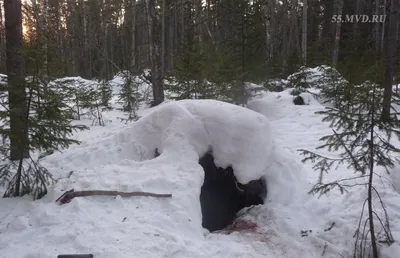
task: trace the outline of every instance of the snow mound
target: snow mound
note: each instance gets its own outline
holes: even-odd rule
[[[219,167],[232,166],[237,180],[243,184],[265,177],[267,181],[268,199],[278,203],[290,202],[295,194],[297,181],[298,183],[302,174],[292,171],[299,171],[300,164],[296,163],[287,153],[274,143],[269,121],[265,116],[251,110],[231,104],[214,100],[180,100],[166,103],[149,110],[147,114],[136,122],[113,130],[82,144],[85,148],[81,146],[71,147],[70,157],[65,158],[58,154],[60,159],[74,161],[64,165],[64,170],[74,170],[77,165],[87,168],[91,168],[88,164],[96,163],[96,166],[115,164],[122,159],[153,164],[168,163],[166,164],[195,163],[197,172],[204,176],[204,172],[198,162],[199,158],[212,148],[215,164]],[[154,159],[156,149],[162,154],[158,158]],[[282,187],[287,188],[283,194]],[[200,187],[203,179],[199,183]]]
[[[106,152],[117,143],[123,150],[115,151],[118,155],[122,155],[126,158],[132,158],[137,161],[141,161],[154,158],[155,148],[162,154],[160,159],[198,161],[199,157],[203,156],[208,150],[212,149],[216,165],[221,167],[232,166],[239,182],[245,184],[252,180],[262,177],[271,162],[270,158],[274,145],[268,119],[260,114],[247,109],[230,104],[213,100],[184,100],[171,102],[158,106],[135,123],[122,128],[118,133],[112,132],[100,143],[106,147],[99,150],[98,155],[104,156],[103,163],[113,163],[117,157],[107,157]]]
[[[164,104],[157,107],[136,122],[93,136],[78,146],[73,146],[62,153],[56,153],[45,158],[44,164],[59,180],[44,198],[33,203],[27,198],[0,200],[0,205],[5,208],[0,211],[0,248],[4,257],[55,257],[61,253],[93,253],[95,257],[107,258],[118,257],[173,257],[281,257],[284,248],[291,256],[297,252],[308,253],[309,247],[302,247],[296,236],[289,235],[283,238],[279,234],[274,237],[279,246],[260,240],[245,240],[238,234],[205,237],[206,230],[202,228],[201,208],[199,197],[204,178],[204,171],[197,161],[209,148],[213,148],[215,161],[220,166],[232,165],[239,181],[243,183],[265,176],[268,184],[268,198],[265,207],[276,211],[276,219],[285,226],[286,215],[280,217],[279,212],[289,203],[295,203],[296,185],[300,184],[299,165],[286,151],[274,144],[268,119],[262,115],[248,109],[222,102],[210,100],[183,100]],[[58,206],[53,202],[65,191],[73,188],[77,190],[97,190],[142,191],[161,193],[172,193],[172,198],[160,199],[147,197],[117,198],[104,196],[76,198],[66,205]],[[163,154],[154,159],[155,147]],[[308,257],[318,257],[312,254]]]

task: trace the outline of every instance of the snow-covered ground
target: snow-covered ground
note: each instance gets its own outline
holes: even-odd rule
[[[76,138],[83,143],[47,157],[43,163],[54,175],[59,180],[44,198],[33,203],[29,197],[0,199],[0,258],[55,258],[58,254],[79,253],[93,253],[95,258],[166,257],[255,257],[278,258],[350,257],[353,249],[355,232],[366,191],[364,187],[353,188],[349,193],[332,192],[320,198],[306,194],[317,181],[318,173],[312,170],[312,164],[302,164],[298,148],[313,150],[320,144],[317,139],[331,132],[329,128],[314,112],[324,108],[310,96],[309,105],[294,106],[288,90],[278,93],[268,93],[262,98],[249,103],[250,110],[229,104],[210,100],[189,100],[167,103],[150,110],[142,110],[140,119],[134,123],[122,123],[116,118],[122,114],[118,111],[105,112],[106,127],[92,126],[90,130],[77,133]],[[198,160],[209,148],[213,148],[217,165],[232,165],[239,180],[243,183],[265,176],[268,184],[268,196],[265,204],[250,209],[239,219],[255,223],[257,227],[250,230],[210,233],[201,227],[201,212],[199,197],[204,174]],[[173,194],[171,199],[159,199],[148,197],[86,197],[73,199],[70,203],[60,206],[54,202],[63,192],[72,188],[76,190],[98,190],[143,191]],[[387,205],[394,238],[400,240],[400,196],[387,181],[377,178],[377,187]],[[400,245],[396,242],[390,247],[382,246],[382,258],[399,258]],[[352,176],[352,172],[343,166],[325,176],[326,181]],[[162,154],[157,158],[153,158],[156,147]]]

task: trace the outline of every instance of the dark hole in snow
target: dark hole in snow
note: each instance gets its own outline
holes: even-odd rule
[[[246,207],[263,204],[267,193],[267,187],[264,179],[255,180],[251,181],[247,184],[242,184],[237,181],[231,166],[225,168],[216,167],[212,153],[208,152],[199,160],[199,164],[203,167],[205,174],[204,183],[201,189],[200,200],[202,212],[202,226],[210,231],[210,232],[223,229],[233,222],[237,212]]]
[[[160,154],[158,150],[158,148],[156,148],[155,151],[155,155],[154,155],[156,159],[159,155],[160,157]]]
[[[304,99],[300,96],[296,96],[293,100],[293,103],[296,105],[305,105]]]

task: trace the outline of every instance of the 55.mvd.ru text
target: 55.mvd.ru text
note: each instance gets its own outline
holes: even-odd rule
[[[333,24],[334,23],[353,23],[357,22],[366,23],[384,23],[386,19],[386,15],[333,15],[331,20]]]

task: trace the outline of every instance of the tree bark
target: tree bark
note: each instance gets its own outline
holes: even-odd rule
[[[364,14],[363,9],[365,2],[364,4],[364,0],[356,0],[355,13],[353,14],[357,15]],[[360,27],[358,22],[355,22],[353,25],[353,39],[358,39],[360,35]]]
[[[196,0],[195,7],[195,20],[196,26],[195,30],[197,37],[197,39],[199,43],[203,43],[203,39],[204,35],[203,30],[203,23],[207,23],[203,21],[202,20],[202,12],[203,14],[202,0]]]
[[[387,45],[387,53],[386,51],[387,57],[385,80],[384,88],[383,105],[381,119],[382,122],[390,122],[390,111],[392,95],[393,79],[395,71],[396,56],[397,50],[397,45],[398,25],[397,27],[399,12],[399,0],[391,0],[391,4],[390,11],[388,32]]]
[[[163,81],[161,67],[160,53],[158,40],[157,25],[155,6],[155,0],[146,0],[146,4],[148,16],[148,25],[149,45],[151,64],[152,81],[153,95],[153,106],[156,106],[162,103],[164,100]]]
[[[303,8],[302,27],[302,56],[303,64],[306,65],[307,63],[307,16],[308,2],[307,0],[303,0]]]
[[[42,29],[43,43],[42,41],[43,47],[44,60],[43,64],[44,76],[46,77],[46,81],[47,81],[48,73],[48,35],[47,31],[48,15],[48,0],[44,0],[43,3],[43,16]]]
[[[382,27],[381,40],[381,51],[385,50],[384,49],[384,47],[385,43],[384,45],[385,33],[385,23],[382,23]],[[383,7],[384,5],[383,10],[383,15],[385,16],[387,15],[386,10],[387,1],[385,0],[383,0]]]
[[[22,21],[21,0],[7,0],[4,2],[6,41],[6,61],[9,89],[8,94],[10,117],[10,160],[19,160],[29,157],[28,140],[28,136],[26,130],[26,96],[23,63],[23,42]]]
[[[339,51],[339,47],[341,31],[341,22],[337,22],[336,27],[334,43],[333,55],[332,60],[332,66],[335,67],[336,67],[338,59]],[[343,4],[342,0],[336,0],[336,4],[337,14],[342,16]]]
[[[137,22],[136,9],[136,0],[132,0],[132,8],[131,12],[132,16],[132,31],[131,38],[132,42],[131,49],[131,71],[137,71],[137,56],[136,47],[136,35],[137,31],[136,26]]]
[[[169,41],[168,54],[168,70],[169,72],[173,72],[174,68],[174,55],[176,51],[175,52],[174,38],[176,37],[175,32],[175,20],[176,14],[175,9],[176,11],[175,4],[172,6],[171,2],[169,2],[169,27],[168,32],[169,38],[168,43]]]
[[[161,41],[161,73],[163,78],[165,71],[165,48],[166,44],[165,37],[165,31],[166,25],[165,27],[166,19],[166,0],[162,0],[162,23],[161,36],[162,40]]]
[[[379,52],[380,40],[380,25],[381,25],[378,21],[375,25],[374,31],[375,43],[375,51],[378,52]],[[375,15],[379,15],[380,13],[380,1],[376,0],[375,3]]]
[[[4,21],[3,12],[0,11],[0,71],[4,71],[6,70],[5,66],[6,58],[5,43],[4,26]],[[0,9],[1,11],[1,7]]]

